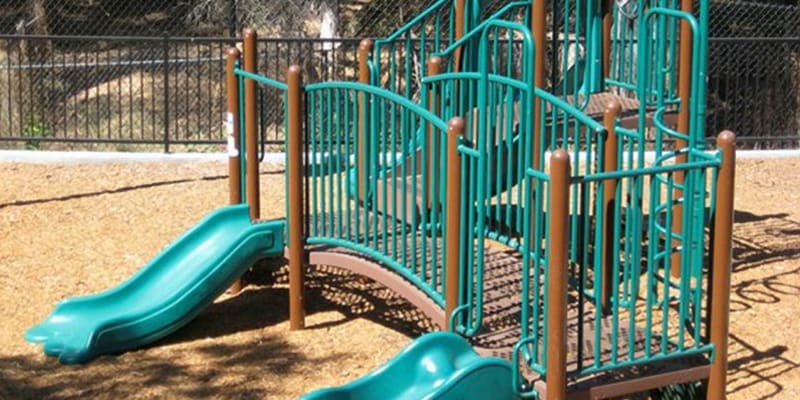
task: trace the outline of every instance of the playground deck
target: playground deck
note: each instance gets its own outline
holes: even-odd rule
[[[480,331],[469,340],[480,354],[511,360],[515,344],[519,341],[522,283],[522,258],[519,253],[491,240],[484,249],[484,320]],[[618,315],[608,315],[596,322],[594,305],[574,290],[570,290],[567,314],[567,371],[595,364],[607,364],[619,354],[620,358],[632,351],[638,358],[645,354],[646,333],[638,327],[630,327],[619,321],[628,321],[628,315],[624,311]],[[383,284],[415,306],[441,329],[446,326],[445,310],[411,282],[360,252],[345,247],[328,245],[308,246],[308,262],[312,265],[333,265],[370,278]],[[703,356],[682,358],[668,362],[616,369],[613,373],[596,374],[580,377],[571,387],[571,392],[580,392],[582,396],[613,396],[630,393],[630,383],[619,385],[621,379],[664,384],[705,379],[709,372],[709,364]],[[444,242],[441,237],[409,235],[398,221],[388,232],[370,245],[374,248],[383,250],[390,258],[401,258],[400,253],[414,254],[418,265],[426,258],[435,265],[442,263],[443,250],[437,253],[434,249],[444,249]],[[337,214],[305,214],[305,225],[321,231],[343,230],[343,238],[347,227],[367,227],[382,222],[386,218],[378,217],[367,207],[360,206]],[[542,392],[547,390],[534,371],[524,369],[527,379],[542,384],[538,389]],[[659,354],[658,338],[655,337],[649,350],[650,354]],[[351,215],[348,221],[337,220],[333,215]],[[600,326],[599,349],[595,344],[597,326]],[[678,318],[674,310],[670,310],[670,321]],[[644,315],[636,315],[637,324],[644,320]],[[618,339],[614,340],[610,332],[616,332]],[[583,321],[582,329],[578,328],[578,321]]]

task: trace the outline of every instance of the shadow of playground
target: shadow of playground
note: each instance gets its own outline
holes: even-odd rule
[[[0,398],[13,399],[72,398],[140,398],[145,397],[168,398],[269,398],[279,394],[280,386],[259,384],[266,375],[280,380],[280,375],[292,374],[297,363],[313,363],[328,362],[338,356],[333,352],[323,358],[308,360],[287,342],[273,338],[262,338],[254,342],[235,344],[218,343],[210,344],[201,343],[190,348],[193,363],[176,357],[173,351],[136,351],[113,357],[101,357],[86,365],[68,366],[61,365],[54,360],[27,356],[0,357]]]
[[[280,338],[255,335],[246,339],[247,343],[229,343],[204,340],[255,330],[285,322],[288,318],[287,272],[284,259],[263,261],[246,276],[250,286],[240,294],[215,303],[190,324],[144,351],[129,352],[116,357],[102,357],[87,365],[65,367],[49,359],[15,356],[0,358],[0,398],[130,397],[235,398],[269,398],[279,395],[277,386],[263,385],[263,379],[282,380],[301,364],[331,362],[341,356],[335,349],[312,360],[301,351]],[[750,273],[779,261],[800,259],[800,224],[781,214],[759,216],[744,212],[736,212],[734,232],[734,280],[731,310],[734,314],[749,309],[756,304],[775,304],[800,294],[800,288],[785,282],[783,277],[800,272],[800,265],[764,276]],[[411,337],[433,330],[433,324],[413,306],[383,286],[363,277],[331,267],[314,267],[308,273],[307,305],[309,314],[326,311],[336,311],[343,315],[341,319],[313,325],[307,329],[327,329],[356,318],[366,319]],[[788,342],[765,347],[750,342],[741,334],[734,331],[730,337],[730,367],[729,394],[757,392],[755,399],[777,399],[785,391],[780,376],[800,367],[800,362],[787,358]],[[158,348],[166,345],[190,343],[191,357],[202,360],[204,367],[175,360],[172,350]],[[736,279],[745,274],[759,276],[752,279]]]
[[[268,260],[247,277],[250,284],[242,293],[216,302],[189,324],[173,334],[143,350],[101,357],[85,365],[65,366],[51,358],[23,356],[0,357],[0,399],[157,397],[162,398],[263,398],[286,397],[280,383],[295,379],[302,370],[341,359],[343,353],[335,348],[313,357],[280,337],[258,334],[246,335],[231,343],[224,336],[262,329],[288,320],[288,294],[285,285],[287,271],[282,260]],[[308,313],[336,310],[343,314],[342,319],[309,326],[308,329],[326,329],[356,318],[364,318],[414,337],[430,329],[429,323],[415,308],[380,285],[350,273],[330,268],[317,268],[310,272],[308,282]],[[264,384],[265,379],[277,382]]]
[[[800,287],[787,282],[786,278],[800,274],[800,263],[794,262],[787,268],[767,268],[774,263],[800,260],[800,223],[789,218],[789,214],[779,214],[758,215],[743,211],[736,211],[734,227],[733,268],[731,304],[731,313],[737,313],[752,309],[757,304],[779,307],[782,301],[800,298]],[[728,393],[735,394],[740,392],[757,393],[757,397],[749,397],[756,400],[780,398],[785,388],[778,378],[793,370],[800,368],[800,360],[792,360],[785,356],[790,346],[799,346],[798,342],[777,344],[764,349],[750,342],[733,328],[729,341],[729,371]],[[774,322],[779,323],[780,317],[775,317]]]
[[[159,181],[119,187],[117,188],[65,195],[47,198],[22,200],[17,200],[6,203],[0,203],[0,209],[11,207],[25,206],[55,202],[60,202],[100,196],[103,195],[124,193],[133,191],[180,184],[192,182],[225,180],[228,179],[228,175],[215,175],[213,176],[206,176],[195,178],[189,178]],[[282,170],[274,170],[272,171],[261,171],[260,176],[273,175],[279,175],[285,172]]]

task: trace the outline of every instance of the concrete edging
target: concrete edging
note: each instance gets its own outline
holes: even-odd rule
[[[124,152],[42,151],[12,150],[0,150],[0,162],[9,162],[39,164],[80,164],[158,162],[228,162],[228,157],[226,153],[130,153]],[[775,159],[800,158],[800,149],[793,150],[742,150],[737,152],[737,159]],[[262,162],[281,164],[285,163],[285,153],[266,153]],[[652,152],[646,152],[647,160],[652,160]]]

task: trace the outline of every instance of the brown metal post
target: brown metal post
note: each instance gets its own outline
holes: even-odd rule
[[[688,134],[690,125],[690,105],[691,85],[692,49],[692,31],[688,21],[682,20],[680,26],[680,32],[678,84],[678,95],[680,99],[680,108],[677,120],[677,131],[684,134]],[[683,208],[680,203],[673,207],[672,232],[679,235],[682,231]],[[681,256],[680,251],[674,251],[671,260],[672,277],[680,277]],[[681,10],[690,14],[694,12],[693,0],[681,0]],[[677,171],[674,180],[676,185],[684,185],[684,175],[683,171]],[[684,148],[688,145],[687,141],[680,139],[676,139],[674,145],[675,150]],[[681,199],[687,195],[682,189],[674,189],[674,198]],[[676,156],[676,164],[685,163],[687,159],[685,154]],[[680,245],[680,240],[674,240],[673,246]]]
[[[567,350],[566,346],[567,310],[568,233],[568,212],[570,177],[570,161],[568,153],[562,149],[558,149],[551,155],[550,188],[550,253],[548,259],[548,270],[547,279],[548,283],[547,310],[547,356],[546,370],[547,400],[566,400],[566,366]]]
[[[545,68],[546,52],[546,16],[545,1],[535,0],[533,4],[531,23],[531,31],[533,35],[535,51],[534,66],[534,86],[537,88],[544,88],[546,84],[546,72]],[[541,164],[540,153],[541,149],[540,147],[542,136],[541,124],[542,116],[542,100],[538,96],[534,98],[533,123],[533,165],[534,169],[542,169],[545,167]]]
[[[303,183],[302,150],[303,133],[302,129],[303,117],[302,107],[304,92],[302,84],[302,75],[300,67],[292,64],[287,71],[288,109],[288,154],[287,177],[289,186],[288,201],[289,206],[288,215],[289,266],[290,330],[304,329],[305,325],[304,290],[304,259],[303,234]]]
[[[225,123],[226,131],[228,138],[229,172],[229,203],[233,205],[241,203],[241,179],[240,162],[241,156],[239,152],[240,147],[239,108],[239,91],[238,80],[234,72],[235,65],[240,56],[239,50],[235,48],[230,48],[227,52],[226,83],[227,81],[227,111]]]
[[[603,182],[603,238],[601,298],[603,309],[607,311],[611,309],[611,296],[613,292],[613,267],[614,261],[613,257],[614,241],[618,239],[614,237],[614,224],[612,220],[617,202],[616,195],[619,181],[615,179],[610,179]],[[604,144],[604,151],[603,172],[616,171],[618,163],[618,138],[616,134],[616,119],[621,109],[619,101],[612,101],[605,109],[603,122],[607,132]]]
[[[712,273],[710,316],[710,339],[714,347],[714,358],[709,377],[707,398],[711,400],[726,399],[726,378],[727,370],[730,298],[733,218],[734,210],[735,152],[735,135],[729,131],[724,131],[718,136],[717,144],[722,153],[722,160],[717,179],[716,200],[716,208],[713,229],[713,257],[711,269]]]
[[[463,37],[465,33],[465,6],[466,8],[465,0],[455,0],[454,8],[455,22],[454,41],[456,41]],[[455,49],[453,71],[457,72],[461,70],[461,65],[463,54],[463,45]]]
[[[367,145],[368,107],[366,103],[366,94],[359,94],[358,102],[359,112],[357,149],[358,159],[358,168],[357,175],[359,200],[363,202],[366,194],[366,173],[368,166],[366,149]],[[365,84],[370,84],[370,73],[368,65],[368,59],[369,55],[373,50],[373,42],[369,39],[365,39],[360,42],[358,50],[359,72],[359,82]]]
[[[602,17],[602,46],[603,68],[603,74],[604,78],[608,78],[610,74],[611,64],[611,52],[612,36],[613,14],[614,0],[603,0]]]
[[[225,123],[228,143],[227,141],[229,176],[229,203],[233,205],[242,203],[241,192],[241,159],[240,150],[239,103],[239,89],[238,80],[234,72],[235,65],[240,56],[239,50],[235,48],[229,48],[227,52],[226,79],[227,89],[227,111]],[[229,292],[236,293],[241,292],[243,285],[242,279],[237,279],[229,289]]]
[[[433,150],[433,141],[440,142],[439,135],[437,135],[432,124],[428,123],[426,138],[425,137],[427,153],[425,155],[428,167],[427,171],[428,189],[429,191],[427,207],[430,209],[434,203],[438,203],[438,192],[434,186],[434,176],[440,172],[435,170],[435,158]],[[434,88],[439,84],[432,83],[428,95],[428,103],[430,112],[438,116],[440,112],[440,108],[441,90],[435,92]],[[432,57],[428,62],[428,72],[429,76],[434,76],[440,73],[443,61],[440,57]],[[433,200],[436,196],[436,201]]]
[[[256,82],[251,79],[246,79],[244,88],[245,94],[245,149],[246,171],[246,197],[247,203],[250,207],[250,216],[252,220],[260,219],[260,198],[258,152],[258,123]],[[244,45],[243,58],[244,70],[253,73],[257,73],[257,49],[256,45],[257,35],[253,29],[244,29]]]
[[[457,149],[459,138],[463,135],[465,123],[461,117],[455,117],[448,123],[447,142],[447,201],[446,222],[447,236],[445,246],[446,257],[445,274],[445,305],[446,329],[450,329],[449,322],[453,312],[459,305],[459,245],[461,233],[460,228],[461,182],[461,156]]]

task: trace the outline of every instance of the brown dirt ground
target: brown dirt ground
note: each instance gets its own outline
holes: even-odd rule
[[[197,319],[172,336],[145,349],[99,359],[82,366],[62,366],[22,339],[23,330],[43,319],[59,299],[111,288],[131,275],[164,246],[208,212],[227,201],[226,165],[222,164],[29,165],[0,162],[0,398],[292,398],[319,387],[345,383],[380,365],[430,325],[412,307],[377,285],[332,270],[312,277],[307,331],[289,332],[287,295],[281,272],[252,274],[253,284],[237,296],[225,295]],[[768,161],[740,161],[737,171],[735,246],[731,326],[730,399],[800,399],[800,324],[796,323],[800,301],[800,159]],[[283,216],[283,175],[278,166],[266,167],[262,177],[262,206],[264,218]]]

